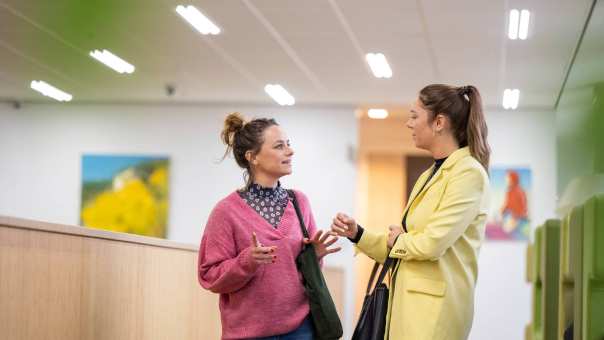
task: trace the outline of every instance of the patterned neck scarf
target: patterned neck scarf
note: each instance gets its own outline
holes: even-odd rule
[[[248,189],[239,193],[243,200],[262,217],[275,228],[277,228],[280,222],[281,218],[289,200],[287,190],[281,187],[280,183],[274,188],[268,188],[264,187],[254,182]]]

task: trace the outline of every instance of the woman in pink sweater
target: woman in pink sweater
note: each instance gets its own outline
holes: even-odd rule
[[[198,278],[202,287],[220,295],[219,304],[222,326],[222,339],[281,339],[312,340],[314,331],[309,316],[309,305],[295,260],[302,248],[303,243],[313,243],[319,259],[328,254],[339,251],[340,247],[328,248],[338,239],[317,229],[308,200],[299,190],[294,192],[312,240],[304,240],[296,213],[286,191],[278,182],[281,177],[292,173],[292,157],[294,153],[284,132],[273,119],[256,119],[246,122],[239,113],[232,113],[226,119],[221,136],[227,147],[226,155],[232,151],[237,164],[244,169],[247,178],[245,187],[232,193],[217,203],[210,215],[200,244],[198,267]]]

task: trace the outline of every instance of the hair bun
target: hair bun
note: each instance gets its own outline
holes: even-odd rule
[[[242,129],[246,123],[246,121],[242,114],[238,112],[233,112],[228,115],[225,120],[223,129],[221,133],[221,139],[227,146],[232,147],[234,143],[234,138],[236,133]]]

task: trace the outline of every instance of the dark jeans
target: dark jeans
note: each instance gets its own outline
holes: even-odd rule
[[[288,333],[284,334],[266,337],[260,338],[256,338],[256,340],[314,340],[313,331],[313,327],[312,322],[309,315],[298,328]]]

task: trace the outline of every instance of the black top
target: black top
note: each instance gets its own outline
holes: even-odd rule
[[[435,171],[434,169],[433,174],[439,169],[446,160],[449,157],[444,157],[446,158],[436,159],[435,160]]]
[[[434,169],[426,181],[422,186],[418,193],[414,198],[415,199],[424,188],[431,179],[446,160],[448,158],[444,157],[446,158],[439,159],[435,159]],[[357,233],[356,237],[354,239],[350,238],[349,239],[350,241],[354,243],[358,243],[361,238],[364,231],[364,230],[361,225],[357,225],[358,230]],[[407,232],[406,223],[406,221],[408,210],[407,210],[404,215],[401,223],[404,231]]]
[[[279,184],[274,188],[270,188],[263,187],[257,183],[253,183],[246,190],[238,192],[242,199],[270,224],[275,228],[279,225],[280,221],[289,199],[287,191]]]

